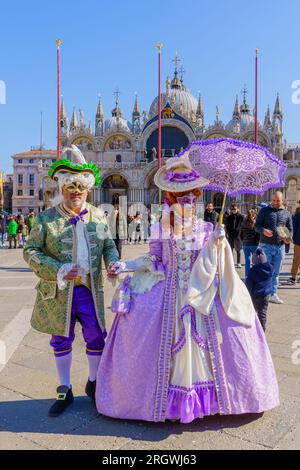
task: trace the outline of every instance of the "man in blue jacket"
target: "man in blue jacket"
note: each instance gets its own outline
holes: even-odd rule
[[[293,233],[294,253],[293,262],[291,272],[291,277],[287,283],[287,284],[292,285],[296,285],[297,280],[297,276],[300,264],[300,208],[297,208],[296,212],[293,217]]]
[[[274,265],[274,269],[272,279],[272,294],[269,301],[278,304],[284,303],[278,296],[277,293],[280,272],[285,253],[285,243],[290,243],[292,236],[293,229],[292,218],[289,212],[285,208],[283,204],[283,195],[279,190],[273,195],[271,204],[269,206],[262,208],[258,214],[256,221],[256,229],[260,235],[260,242],[259,247],[263,250],[267,257],[268,262]],[[289,235],[283,237],[279,228],[281,227],[284,229],[288,229]]]

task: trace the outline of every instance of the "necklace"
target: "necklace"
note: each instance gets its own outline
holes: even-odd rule
[[[191,234],[188,236],[185,235],[184,231],[182,231],[182,238],[176,240],[178,251],[178,285],[181,290],[186,293],[190,276],[192,265],[194,261],[195,255],[195,248],[194,244],[196,240],[197,220],[194,215],[191,222]]]

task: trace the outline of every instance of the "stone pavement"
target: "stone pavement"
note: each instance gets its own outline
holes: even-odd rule
[[[19,326],[18,337],[19,345],[0,374],[0,449],[123,449],[169,450],[222,449],[300,449],[300,355],[293,349],[298,339],[300,349],[300,288],[281,288],[280,295],[285,302],[283,306],[270,304],[267,337],[276,367],[281,395],[280,407],[259,417],[251,415],[228,417],[213,416],[187,425],[172,423],[160,424],[112,420],[98,415],[89,398],[83,394],[87,376],[87,365],[80,333],[74,344],[72,382],[76,399],[74,405],[61,417],[54,419],[47,418],[47,412],[55,394],[57,380],[52,351],[49,347],[49,337],[28,329],[28,312],[32,307],[35,295],[36,278],[23,261],[21,250],[0,250],[0,339],[9,332],[10,325]],[[136,247],[126,245],[123,258],[134,258],[147,250],[147,244]],[[105,287],[108,325],[113,320],[109,307],[113,290],[111,285],[106,283]],[[288,255],[284,266],[282,279],[287,279],[292,256]],[[292,360],[293,352],[299,364]]]

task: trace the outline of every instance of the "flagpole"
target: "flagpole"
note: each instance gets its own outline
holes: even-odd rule
[[[57,53],[57,160],[61,159],[60,158],[60,49],[61,41],[60,39],[56,39]]]
[[[258,48],[256,48],[255,67],[255,144],[258,144],[258,51],[259,53]],[[255,206],[257,206],[258,200],[257,194],[255,197]]]
[[[255,68],[255,144],[258,144],[258,49],[256,49]]]
[[[162,104],[161,103],[161,55],[162,43],[158,43],[157,45],[158,51],[158,170],[161,166],[162,161],[161,142],[161,108]],[[159,205],[161,205],[161,189],[159,189]]]

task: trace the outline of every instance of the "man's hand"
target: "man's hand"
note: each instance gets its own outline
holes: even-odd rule
[[[117,266],[114,265],[117,263],[112,263],[108,265],[107,275],[109,279],[114,279],[117,275],[118,274],[117,271]]]
[[[273,231],[268,229],[264,229],[263,231],[263,235],[269,238],[271,238],[273,235]]]
[[[78,275],[78,271],[79,271],[77,267],[76,266],[72,268],[69,272],[63,279],[67,281],[71,281],[75,279]]]

